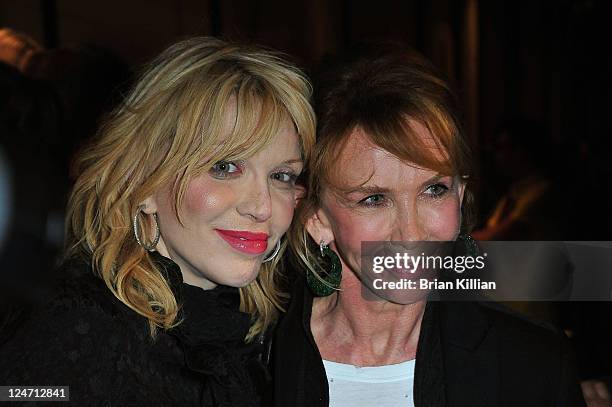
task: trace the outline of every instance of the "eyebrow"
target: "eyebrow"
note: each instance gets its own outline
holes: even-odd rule
[[[374,185],[372,186],[362,186],[346,191],[347,194],[358,193],[371,194],[384,193],[388,193],[391,191],[389,188],[381,187]]]
[[[283,162],[282,164],[291,164],[298,163],[303,164],[304,161],[302,159],[298,158],[293,158],[295,159],[290,159]]]
[[[388,193],[392,192],[392,189],[375,185],[367,186],[363,185],[365,186],[361,186],[348,190],[344,193],[349,194],[356,193],[371,194]],[[422,185],[424,185],[438,182],[440,179],[447,177],[453,177],[449,175],[438,174],[423,182]]]
[[[443,178],[450,176],[450,175],[437,174],[430,178],[426,181],[424,182],[425,184],[430,183],[434,183],[442,179]]]
[[[426,183],[430,183],[440,181],[441,179],[449,177],[452,181],[454,184],[456,177],[455,175],[445,174],[437,174],[428,180]]]

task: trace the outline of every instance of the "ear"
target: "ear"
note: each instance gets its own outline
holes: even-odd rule
[[[295,196],[294,200],[294,204],[297,208],[297,206],[301,200],[305,197],[306,193],[306,189],[304,186],[300,185],[296,185],[295,188],[295,192],[294,196]]]
[[[465,181],[462,179],[459,184],[458,190],[460,199],[460,204],[461,206],[463,202],[466,185],[466,181]]]
[[[335,240],[335,237],[328,217],[323,209],[317,209],[306,221],[305,227],[311,237],[317,244],[323,241],[327,244]]]
[[[459,213],[460,219],[458,227],[455,238],[455,240],[461,231],[463,224],[463,203],[466,185],[466,180],[462,177],[459,184],[458,188],[459,198]]]
[[[143,205],[143,212],[146,214],[152,214],[157,212],[158,210],[157,200],[155,195],[151,195],[139,204],[139,207]]]

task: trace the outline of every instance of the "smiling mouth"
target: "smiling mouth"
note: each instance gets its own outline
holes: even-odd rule
[[[245,231],[215,229],[215,230],[223,240],[227,242],[232,248],[242,253],[254,255],[260,255],[266,252],[268,245],[268,241],[269,235],[265,233]]]

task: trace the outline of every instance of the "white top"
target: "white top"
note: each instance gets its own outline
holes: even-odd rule
[[[367,407],[371,406],[380,407],[414,407],[413,391],[415,360],[406,361],[398,364],[373,367],[359,367],[352,365],[323,360],[323,362],[328,380],[329,389],[330,407]]]

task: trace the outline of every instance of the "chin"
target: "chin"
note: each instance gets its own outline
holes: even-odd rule
[[[244,273],[237,273],[233,275],[228,276],[229,278],[222,284],[233,287],[240,288],[247,286],[254,281],[257,277],[259,273],[259,267],[256,269],[250,269]]]
[[[249,279],[243,280],[237,280],[229,282],[225,285],[237,288],[242,288],[247,286],[253,282],[256,279],[257,275],[256,275]]]

